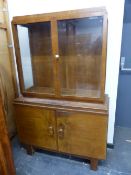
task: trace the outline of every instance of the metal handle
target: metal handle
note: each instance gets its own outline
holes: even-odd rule
[[[57,54],[56,53],[55,57],[58,61],[59,58],[59,55]]]
[[[49,136],[53,137],[54,135],[54,130],[52,126],[49,126],[48,128],[49,132]]]
[[[58,135],[59,139],[63,139],[64,137],[64,130],[65,128],[63,124],[60,124],[59,127],[58,131]]]

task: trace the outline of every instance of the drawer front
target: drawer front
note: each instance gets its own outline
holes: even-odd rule
[[[19,105],[15,105],[15,116],[18,134],[19,138],[22,143],[29,144],[44,148],[56,150],[57,149],[56,138],[56,129],[55,131],[56,126],[55,113],[53,110],[48,110],[36,107],[25,106]]]
[[[90,157],[100,159],[105,159],[106,157],[106,150],[107,130],[107,116],[102,116],[93,114],[81,113],[72,113],[62,112],[58,112],[57,122],[58,142],[58,148],[60,152],[64,152],[72,154],[81,155],[86,157]]]

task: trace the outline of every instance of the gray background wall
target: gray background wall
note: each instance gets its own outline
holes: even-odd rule
[[[118,126],[127,127],[131,128],[131,72],[129,73],[120,71],[119,76],[118,92],[117,99],[116,117],[116,125]],[[125,67],[127,68],[131,68],[131,0],[125,0],[125,9],[124,14],[123,29],[122,40],[121,53],[121,57],[125,57]]]

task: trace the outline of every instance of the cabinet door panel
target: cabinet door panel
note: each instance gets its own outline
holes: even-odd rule
[[[16,105],[15,108],[15,113],[16,111],[15,117],[16,115],[16,121],[18,132],[19,137],[21,142],[24,143],[34,145],[40,147],[44,147],[44,148],[56,150],[56,144],[55,119],[55,112],[51,110],[47,110],[39,108],[34,107],[22,106]]]
[[[57,123],[58,133],[58,141],[59,151],[61,152],[65,152],[73,154],[86,156],[89,157],[101,159],[105,159],[106,155],[106,144],[107,124],[107,117],[105,116],[101,116],[93,114],[79,113],[73,113],[62,112],[58,113]]]
[[[51,26],[50,22],[40,22],[42,23],[37,23],[22,25],[17,25],[18,37],[20,49],[20,54],[21,60],[19,57],[21,64],[22,65],[18,68],[23,70],[22,71],[22,75],[18,75],[23,77],[22,81],[23,79],[24,87],[24,91],[28,92],[29,93],[36,93],[40,94],[53,95],[55,90],[54,84],[53,65],[52,51],[51,40]]]
[[[60,59],[59,57],[60,63],[60,67],[61,89],[61,95],[64,96],[88,97],[99,98],[101,97],[101,84],[100,84],[102,77],[101,69],[102,67],[102,51],[103,29],[103,18],[104,17],[100,16],[99,17],[83,18],[76,19],[60,20],[58,22],[58,29],[59,47]]]

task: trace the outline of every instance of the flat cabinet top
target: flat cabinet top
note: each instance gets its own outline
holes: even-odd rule
[[[36,98],[32,98],[24,97],[22,96],[16,99],[15,98],[14,104],[17,105],[17,104],[21,105],[25,105],[43,107],[52,109],[56,110],[60,109],[61,110],[73,111],[88,112],[99,114],[105,115],[108,116],[109,100],[108,96],[106,94],[105,96],[105,100],[104,104],[96,103],[98,104],[94,103],[81,102],[58,100],[44,99]]]
[[[14,17],[12,23],[16,57],[21,94],[25,97],[43,98],[75,101],[95,102],[104,103],[105,97],[105,88],[106,66],[107,31],[107,14],[105,8],[95,8],[91,9],[73,10],[68,11],[34,15],[22,16]]]
[[[45,21],[49,21],[53,19],[68,19],[73,17],[76,18],[80,17],[81,18],[87,16],[87,17],[90,16],[100,16],[107,15],[107,12],[105,7],[100,7],[96,8],[89,8],[73,10],[65,11],[55,12],[39,14],[27,15],[21,16],[17,16],[13,17],[13,19],[12,23],[17,24],[22,24],[31,23],[42,22],[43,20]]]

